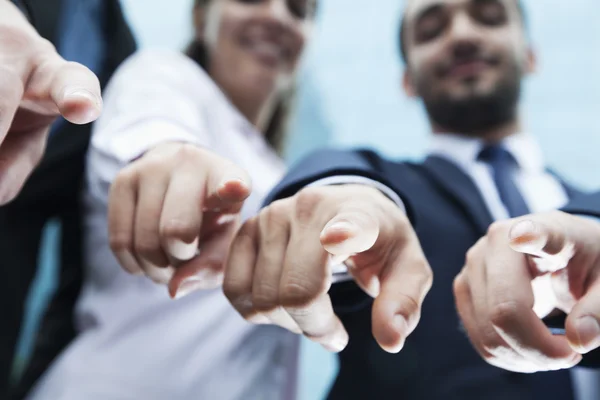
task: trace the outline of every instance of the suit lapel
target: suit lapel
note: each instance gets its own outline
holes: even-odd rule
[[[433,155],[428,157],[423,164],[426,171],[434,183],[450,197],[468,216],[482,235],[486,232],[489,226],[493,222],[493,218],[485,203],[479,190],[471,178],[464,173],[458,166],[442,157]]]

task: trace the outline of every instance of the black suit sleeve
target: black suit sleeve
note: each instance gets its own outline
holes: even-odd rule
[[[572,214],[592,216],[600,218],[600,191],[592,194],[579,196],[571,200],[562,210],[566,212]]]
[[[406,208],[409,219],[414,224],[414,218],[413,207],[403,191],[386,172],[383,166],[386,162],[374,152],[369,150],[342,151],[338,150],[324,149],[310,154],[292,166],[287,174],[265,199],[265,206],[274,201],[292,196],[305,187],[321,179],[338,176],[358,176],[368,178],[378,182],[388,187],[399,195]]]

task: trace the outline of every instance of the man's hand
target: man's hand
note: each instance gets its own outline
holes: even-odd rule
[[[171,297],[181,297],[197,289],[218,287],[222,282],[224,265],[233,236],[239,225],[238,215],[246,198],[250,193],[251,182],[246,172],[229,161],[194,145],[178,143],[160,144],[122,170],[112,184],[109,199],[109,233],[111,248],[124,269],[133,274],[145,274],[157,283],[168,284]]]
[[[533,372],[568,368],[578,364],[582,355],[600,346],[600,281],[597,276],[600,271],[600,223],[559,212],[532,215],[493,224],[488,233],[467,254],[466,265],[455,281],[454,286],[457,307],[464,325],[475,348],[491,365],[518,372]],[[556,308],[568,314],[566,322],[566,336],[552,335],[541,319]]]
[[[390,352],[399,352],[406,338],[415,328],[419,320],[422,302],[432,283],[432,274],[415,234],[406,216],[395,204],[376,189],[358,184],[307,188],[292,197],[275,202],[261,211],[258,216],[247,221],[240,230],[232,246],[225,275],[224,292],[232,304],[246,320],[256,323],[275,324],[297,333],[301,333],[331,351],[342,351],[348,343],[348,335],[339,319],[334,314],[328,292],[332,279],[331,264],[345,261],[357,284],[375,299],[372,311],[372,327],[374,336],[382,348]]]
[[[4,204],[16,197],[24,183],[43,155],[49,128],[58,115],[62,115],[72,123],[84,124],[94,121],[100,114],[102,106],[100,87],[97,77],[89,70],[82,65],[66,61],[59,56],[51,43],[40,37],[17,8],[9,1],[0,1],[0,204]]]

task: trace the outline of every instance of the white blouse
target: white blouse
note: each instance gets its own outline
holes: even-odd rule
[[[165,286],[155,284],[146,277],[132,276],[123,271],[110,251],[107,233],[107,199],[110,184],[122,167],[158,143],[169,141],[182,141],[202,145],[231,160],[249,172],[254,189],[242,212],[244,219],[256,214],[264,197],[283,175],[285,166],[260,134],[233,106],[206,73],[193,61],[179,52],[146,50],[131,57],[118,71],[106,90],[104,112],[95,125],[87,165],[88,188],[85,197],[87,209],[85,232],[86,248],[86,278],[76,309],[79,336],[46,373],[30,397],[36,399],[67,400],[167,399],[172,400],[270,400],[291,399],[294,393],[298,338],[294,335],[277,327],[251,325],[245,322],[230,305],[220,290],[195,292],[179,300],[170,299]]]

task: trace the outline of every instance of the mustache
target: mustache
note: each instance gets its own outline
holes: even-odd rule
[[[490,54],[486,54],[478,51],[470,54],[458,55],[454,54],[440,62],[435,69],[436,74],[440,77],[444,77],[450,74],[452,70],[465,64],[478,63],[484,63],[490,66],[497,66],[501,61],[500,57]]]

